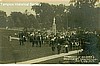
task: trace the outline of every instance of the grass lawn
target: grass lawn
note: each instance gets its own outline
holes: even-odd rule
[[[15,32],[16,32],[18,31],[4,30],[0,30],[0,63],[14,63],[16,61],[23,61],[31,59],[34,59],[46,56],[52,55],[51,47],[50,47],[46,44],[47,45],[42,45],[42,47],[32,47],[30,42],[25,42],[25,45],[21,46],[19,45],[19,41],[15,40],[9,41],[9,37],[7,36],[12,35],[13,36]]]
[[[0,30],[0,63],[5,63],[3,64],[8,63],[14,63],[16,60],[16,62],[29,60],[38,58],[48,56],[55,54],[57,54],[57,48],[55,52],[52,52],[51,50],[51,46],[50,48],[48,44],[42,45],[42,47],[32,47],[30,42],[24,42],[26,43],[22,46],[20,45],[18,40],[15,40],[9,41],[9,36],[14,36],[14,33],[19,31],[9,30]],[[46,61],[39,63],[39,64],[43,63],[42,64],[46,63],[53,64],[57,63],[55,64],[62,62],[63,60],[62,56],[61,58],[54,59]]]

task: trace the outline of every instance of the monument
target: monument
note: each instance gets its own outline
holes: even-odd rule
[[[56,35],[56,27],[55,18],[54,16],[52,28],[52,32]]]

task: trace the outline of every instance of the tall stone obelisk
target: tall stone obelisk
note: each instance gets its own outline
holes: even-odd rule
[[[52,31],[56,36],[56,27],[55,16],[54,18],[52,27]]]

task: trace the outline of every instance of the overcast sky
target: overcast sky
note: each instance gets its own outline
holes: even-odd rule
[[[13,3],[12,2],[14,3],[19,2],[24,2],[29,3],[30,2],[34,3],[38,3],[42,2],[56,4],[54,5],[59,4],[63,4],[67,5],[68,4],[70,0],[0,0],[0,3],[3,2],[8,2]],[[25,13],[23,12],[27,9],[29,12],[34,14],[35,13],[31,10],[31,6],[6,6],[8,5],[3,6],[1,3],[0,7],[0,10],[2,10],[6,12],[8,16],[9,15],[10,15],[11,12],[15,11]],[[8,4],[9,4],[10,3],[8,3]]]
[[[7,14],[8,15],[10,15],[11,12],[15,11],[24,13],[26,9],[31,13],[33,13],[33,14],[35,13],[31,10],[31,6],[6,6],[8,5],[3,6],[1,3],[3,2],[7,2],[8,4],[11,3],[15,3],[19,2],[22,3],[22,2],[26,3],[24,2],[29,3],[37,4],[41,2],[49,3],[57,5],[58,4],[63,4],[68,5],[70,0],[0,0],[0,11],[1,10],[5,11]]]

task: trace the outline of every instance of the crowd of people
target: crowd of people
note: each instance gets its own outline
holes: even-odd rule
[[[48,35],[45,31],[44,33],[40,31],[35,32],[37,31],[33,32],[27,32],[23,31],[19,32],[18,37],[20,38],[19,43],[20,41],[20,45],[24,45],[24,42],[29,41],[30,42],[32,47],[36,47],[34,46],[39,47],[41,47],[45,45],[45,44],[49,46],[50,47],[51,47],[53,53],[57,47],[58,54],[60,54],[62,49],[64,50],[62,51],[68,53],[68,51],[70,51],[80,49],[85,49],[85,45],[89,43],[88,39],[90,39],[86,37],[91,34],[92,34],[96,36],[98,36],[98,35],[92,32],[81,30],[83,31],[67,31],[66,33],[58,32],[56,35],[52,33]]]

